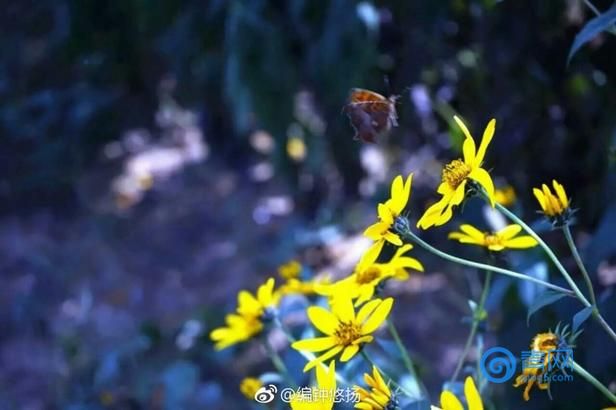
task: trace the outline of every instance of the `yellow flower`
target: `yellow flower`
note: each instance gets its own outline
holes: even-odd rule
[[[543,361],[542,366],[538,363],[534,363],[530,366],[523,366],[522,374],[518,375],[513,386],[516,387],[526,384],[523,396],[525,401],[529,401],[529,393],[535,382],[541,390],[547,390],[549,386],[548,382],[542,380],[548,368],[550,357],[547,353],[552,350],[557,349],[560,343],[560,339],[559,335],[551,332],[537,334],[533,339],[530,346],[532,352],[540,352],[544,354],[539,360]]]
[[[262,317],[268,308],[275,308],[278,303],[280,295],[274,291],[275,280],[273,278],[269,278],[266,282],[258,288],[256,295],[253,296],[249,291],[243,290],[238,293],[238,306],[237,310],[239,314],[245,316]]]
[[[317,387],[312,389],[309,398],[307,395],[295,394],[291,397],[290,404],[292,410],[331,410],[334,404],[336,388],[336,380],[335,361],[332,361],[327,369],[323,364],[316,367],[316,375]]]
[[[320,352],[325,351],[325,353],[306,364],[303,371],[307,371],[319,363],[326,361],[341,353],[340,361],[346,362],[355,356],[359,351],[362,344],[373,342],[372,334],[386,319],[393,305],[393,298],[388,298],[384,300],[375,299],[363,305],[356,314],[349,294],[341,293],[330,301],[331,312],[320,306],[312,306],[307,309],[307,314],[314,327],[321,331],[325,336],[302,340],[292,343],[293,348],[300,351]]]
[[[278,267],[278,271],[279,275],[285,280],[294,279],[298,279],[302,270],[302,265],[296,260],[292,260]]]
[[[393,181],[391,187],[391,197],[384,203],[379,203],[377,208],[379,221],[370,226],[364,231],[364,235],[376,242],[374,246],[379,252],[386,241],[398,246],[402,246],[402,239],[393,231],[393,226],[396,219],[399,216],[406,206],[410,197],[412,180],[413,175],[411,172],[404,183],[402,176],[398,175]]]
[[[247,377],[242,380],[239,387],[242,394],[249,400],[254,400],[255,395],[258,390],[264,385],[259,379],[251,377]]]
[[[495,201],[500,204],[507,207],[512,205],[516,202],[517,198],[514,188],[509,185],[508,186],[495,190],[494,197]]]
[[[419,271],[423,271],[423,267],[419,261],[413,258],[403,255],[412,248],[412,245],[408,244],[399,247],[390,261],[385,263],[376,263],[379,250],[374,246],[368,249],[364,254],[351,275],[329,286],[317,286],[317,292],[323,295],[329,296],[333,296],[343,291],[348,293],[352,299],[357,299],[354,306],[358,306],[372,299],[378,286],[388,279],[405,280],[409,277],[407,270],[409,268]]]
[[[228,314],[225,318],[226,326],[215,329],[210,333],[210,337],[215,343],[215,350],[221,350],[238,343],[245,342],[261,332],[263,328],[263,324],[259,318],[234,314]]]
[[[487,248],[491,251],[501,251],[507,249],[523,249],[533,247],[537,245],[537,241],[529,235],[516,236],[523,228],[516,224],[509,225],[495,233],[487,232],[482,232],[473,226],[466,224],[460,226],[460,232],[451,232],[447,238],[457,240],[461,243],[477,245]]]
[[[215,343],[215,349],[220,350],[235,344],[246,341],[250,339],[261,332],[263,328],[263,322],[269,320],[271,312],[277,306],[280,296],[278,292],[274,292],[274,278],[269,278],[267,282],[258,288],[256,296],[253,296],[250,292],[243,290],[238,293],[238,306],[235,313],[229,314],[225,317],[226,326],[215,329],[210,333],[210,337]]]
[[[315,279],[307,281],[303,281],[298,279],[290,279],[285,282],[278,290],[282,297],[291,294],[295,294],[312,295],[317,293],[316,289],[322,286],[329,286],[329,279],[325,278],[317,280]]]
[[[483,410],[483,405],[481,397],[472,378],[471,377],[467,377],[464,384],[464,392],[468,406],[468,410]],[[441,408],[434,406],[431,407],[432,410],[463,410],[464,408],[459,399],[450,391],[444,390],[440,395]]]
[[[494,205],[494,184],[488,172],[481,166],[488,146],[494,134],[496,121],[492,119],[488,124],[483,134],[482,140],[477,152],[475,143],[469,131],[460,118],[454,115],[454,119],[462,130],[465,136],[465,140],[463,144],[463,159],[456,159],[445,166],[442,172],[442,181],[436,191],[443,196],[439,201],[428,208],[418,222],[417,226],[426,229],[433,226],[440,226],[450,220],[453,214],[453,207],[459,205],[463,200],[466,193],[467,183],[471,180],[482,186],[485,189],[493,207]]]
[[[359,386],[354,386],[360,398],[360,402],[355,405],[355,409],[374,410],[385,410],[397,406],[397,402],[394,396],[392,399],[392,394],[387,384],[386,384],[376,366],[373,366],[372,371],[372,376],[366,373],[364,375],[364,380],[369,387],[371,387],[371,392]]]
[[[556,195],[553,194],[549,187],[545,184],[543,184],[541,189],[533,188],[533,193],[540,205],[543,212],[546,217],[555,219],[562,218],[568,218],[570,215],[569,200],[562,185],[553,179],[552,184]]]

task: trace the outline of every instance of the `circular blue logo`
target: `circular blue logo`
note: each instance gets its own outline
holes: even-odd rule
[[[480,363],[480,366],[482,373],[487,380],[494,383],[502,383],[506,382],[512,378],[515,372],[516,366],[516,358],[508,349],[496,346],[487,350],[483,353]]]

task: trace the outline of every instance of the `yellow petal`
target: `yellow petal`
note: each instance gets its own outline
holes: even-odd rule
[[[327,335],[332,335],[335,331],[339,323],[335,315],[330,312],[322,307],[318,306],[312,306],[307,309],[307,314],[309,318],[312,323],[318,330]]]
[[[517,235],[522,229],[523,228],[519,225],[515,224],[511,224],[497,232],[497,236],[502,239],[506,239],[504,240],[510,239]]]
[[[261,285],[258,289],[257,294],[257,298],[261,305],[262,306],[266,306],[272,303],[272,297],[274,285],[275,283],[274,278],[269,278],[265,284]]]
[[[530,236],[522,236],[515,238],[511,239],[504,242],[505,247],[515,249],[524,249],[533,247],[537,246],[538,242]]]
[[[425,271],[421,263],[417,260],[413,258],[407,257],[401,257],[394,261],[389,264],[393,266],[391,267],[402,268],[410,268],[421,272]]]
[[[413,173],[410,173],[407,178],[403,185],[396,187],[396,191],[394,193],[394,188],[392,185],[392,194],[390,207],[394,214],[399,215],[406,206],[410,197]],[[402,181],[402,177],[399,175],[400,181]]]
[[[382,222],[377,222],[367,228],[364,232],[363,235],[373,240],[377,241],[383,237],[384,232],[385,232],[389,229],[389,224],[386,224]]]
[[[475,159],[474,166],[480,167],[484,159],[487,148],[491,141],[495,131],[496,120],[492,119],[485,128],[482,138],[477,154]]]
[[[383,300],[366,321],[362,324],[362,334],[365,335],[374,332],[386,319],[390,312],[393,305],[393,298],[388,298]]]
[[[567,208],[569,205],[569,201],[565,192],[564,187],[555,180],[553,180],[553,186],[556,193],[563,207],[563,208]]]
[[[363,323],[381,303],[381,299],[375,299],[370,301],[362,306],[357,314],[357,319],[356,319],[358,323]]]
[[[460,226],[460,230],[465,233],[469,236],[477,240],[483,242],[484,238],[485,238],[485,234],[478,229],[473,226],[469,224],[464,224]]]
[[[463,145],[463,154],[464,162],[467,164],[473,164],[475,160],[476,147],[475,146],[474,140],[471,138],[465,138]]]
[[[453,393],[446,390],[441,393],[440,399],[443,410],[464,410],[463,406]]]
[[[318,364],[326,361],[338,354],[343,348],[343,346],[341,346],[337,345],[332,348],[322,355],[312,360],[306,364],[303,370],[305,372],[309,371],[311,369]]]
[[[385,202],[387,203],[379,203],[377,208],[378,214],[379,217],[382,223],[389,225],[391,225],[393,222],[394,215],[392,214],[391,205],[391,200],[389,200]]]
[[[444,224],[449,221],[452,217],[453,215],[453,211],[451,206],[447,206],[443,211],[436,219],[434,223],[435,226],[440,226]]]
[[[469,178],[470,178],[476,181],[483,186],[486,191],[492,207],[494,207],[495,200],[494,197],[494,185],[492,180],[489,174],[485,169],[481,168],[476,168],[469,174]]]
[[[546,207],[545,202],[545,198],[542,191],[541,190],[537,188],[533,188],[533,193],[535,197],[539,203],[542,210],[545,210]]]
[[[351,299],[345,294],[341,294],[343,295],[335,296],[335,302],[331,303],[332,307],[332,311],[337,317],[341,322],[349,323],[355,320],[355,313],[353,305]]]
[[[360,260],[357,266],[361,271],[361,267],[372,265],[377,259],[382,249],[384,243],[382,241],[378,241],[372,245],[365,251]]]
[[[321,337],[309,339],[300,340],[293,343],[292,346],[295,350],[300,350],[304,351],[317,352],[323,351],[332,348],[336,343],[336,338],[329,336]]]
[[[454,119],[463,132],[465,136],[465,138],[470,139],[472,139],[472,137],[468,129],[464,123],[459,117],[454,115]]]
[[[319,389],[324,390],[331,391],[335,391],[336,387],[335,370],[335,361],[331,361],[328,368],[324,366],[316,366],[316,378]]]
[[[356,355],[359,350],[359,345],[350,345],[345,348],[341,356],[340,361],[342,362],[346,362]]]
[[[448,239],[453,239],[457,240],[461,243],[466,244],[472,244],[477,245],[484,246],[485,242],[483,238],[482,239],[478,239],[474,238],[462,233],[458,232],[453,232],[448,235]]]
[[[396,234],[390,231],[387,231],[384,235],[384,239],[392,244],[397,246],[401,246],[403,243],[400,237]]]
[[[376,366],[373,366],[373,377],[379,389],[390,396],[390,391],[387,385],[381,375]]]
[[[483,410],[483,405],[481,397],[477,389],[473,379],[471,377],[467,377],[465,381],[464,388],[465,396],[468,404],[469,410]]]

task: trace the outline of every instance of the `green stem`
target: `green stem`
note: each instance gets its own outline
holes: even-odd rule
[[[590,302],[589,302],[580,290],[569,274],[551,249],[539,236],[539,235],[522,220],[520,218],[505,207],[497,203],[494,204],[496,208],[514,222],[521,226],[529,235],[535,239],[555,265],[567,282],[579,300],[587,307],[591,306]],[[489,204],[490,201],[486,193],[482,190],[482,194]]]
[[[606,331],[615,342],[616,340],[616,333],[603,318],[595,305],[590,303],[585,297],[549,246],[522,220],[506,208],[497,203],[496,202],[495,207],[513,221],[518,224],[539,243],[549,257],[557,267],[563,276],[567,281],[577,297],[586,307],[593,307],[593,317]],[[482,190],[482,194],[488,203],[490,201],[486,193]]]
[[[420,238],[409,229],[399,233],[399,234],[414,242],[426,250],[442,258],[452,262],[471,267],[487,271],[491,271],[515,278],[535,283],[546,287],[553,290],[570,296],[574,296],[574,292],[572,291],[539,279],[516,272],[509,270],[469,260],[454,256],[435,248]]]
[[[461,370],[475,338],[479,325],[483,319],[477,316],[482,314],[484,310],[484,306],[489,290],[492,272],[487,271],[479,303],[473,315],[473,320],[470,332],[467,339],[461,356],[458,362],[450,382],[455,382]]]
[[[272,363],[276,369],[282,376],[286,381],[289,386],[293,388],[298,388],[297,384],[295,383],[290,375],[286,366],[281,358],[273,347],[269,342],[266,335],[263,338],[263,344]]]
[[[585,267],[577,248],[573,239],[569,225],[565,224],[562,228],[564,234],[567,242],[577,264],[579,268],[582,273],[584,279],[589,293],[592,305],[596,308],[597,304],[596,298],[590,277]]]
[[[376,368],[381,374],[388,378],[390,382],[394,387],[398,389],[404,394],[408,397],[413,398],[415,396],[411,394],[404,389],[403,389],[401,385],[396,382],[395,379],[378,367],[375,363],[369,356],[366,352],[365,349],[362,349],[361,352],[362,357],[372,366]]]
[[[594,386],[605,395],[608,399],[614,403],[616,403],[616,395],[613,393],[605,386],[592,375],[576,362],[572,360],[573,369],[576,373],[582,377]]]
[[[395,342],[402,357],[402,359],[407,369],[414,380],[422,391],[422,394],[426,394],[426,389],[420,381],[417,374],[407,349],[404,345],[396,328],[392,321],[388,319],[386,322],[387,327],[394,341]]]
[[[593,316],[595,319],[604,329],[610,336],[615,342],[616,340],[616,333],[610,326],[603,317],[598,310],[599,309],[594,309],[593,312]]]

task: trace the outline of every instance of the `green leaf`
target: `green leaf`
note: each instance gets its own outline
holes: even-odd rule
[[[610,9],[603,13],[588,21],[581,31],[576,36],[569,52],[567,60],[567,66],[574,54],[585,44],[602,32],[610,28],[614,24],[616,23],[616,2]]]
[[[529,325],[530,317],[536,312],[540,309],[548,305],[553,303],[567,295],[562,293],[561,293],[550,290],[546,290],[537,296],[534,300],[529,307],[527,317],[527,325]]]
[[[593,311],[593,307],[589,306],[581,310],[574,315],[573,319],[572,332],[575,333],[585,321],[589,318]]]

